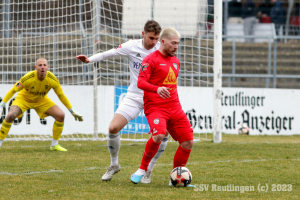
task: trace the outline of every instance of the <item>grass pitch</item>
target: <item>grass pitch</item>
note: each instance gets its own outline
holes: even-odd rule
[[[130,177],[139,167],[143,152],[145,143],[122,142],[119,159],[122,168],[120,172],[114,176],[110,182],[102,182],[101,177],[105,172],[110,163],[109,153],[105,141],[61,141],[60,144],[68,149],[68,152],[53,152],[49,150],[50,141],[21,141],[15,142],[5,141],[1,147],[0,176],[1,184],[0,199],[232,199],[236,198],[245,199],[300,199],[299,171],[300,161],[300,136],[256,136],[234,135],[223,135],[223,141],[220,145],[209,141],[195,142],[187,167],[191,170],[193,176],[192,183],[197,187],[193,188],[177,188],[168,186],[169,174],[172,169],[172,162],[178,144],[174,142],[169,142],[167,148],[155,166],[150,184],[139,184],[135,185],[130,182]]]

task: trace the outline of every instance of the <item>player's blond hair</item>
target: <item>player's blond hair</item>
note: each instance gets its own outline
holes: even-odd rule
[[[180,35],[178,31],[173,28],[167,28],[163,29],[160,35],[160,40],[164,39],[168,39],[173,36],[176,36],[180,38]]]

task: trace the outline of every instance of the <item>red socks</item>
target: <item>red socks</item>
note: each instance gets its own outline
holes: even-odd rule
[[[147,142],[145,148],[145,149],[142,160],[140,167],[140,169],[142,169],[146,171],[147,171],[148,166],[152,158],[154,157],[158,150],[160,145],[160,143],[158,143],[154,142],[153,138],[151,137]]]
[[[185,166],[188,160],[191,150],[185,149],[180,146],[179,146],[175,154],[173,162],[173,169],[177,167],[181,167]]]
[[[140,167],[139,168],[144,170],[147,171],[148,166],[152,158],[154,157],[158,150],[160,145],[160,143],[158,143],[154,142],[153,138],[151,137],[146,144],[145,149]],[[185,149],[180,146],[179,146],[175,154],[173,164],[173,168],[185,166],[188,160],[191,150]]]

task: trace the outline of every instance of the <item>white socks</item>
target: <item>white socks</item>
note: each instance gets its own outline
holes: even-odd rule
[[[51,147],[53,147],[58,144],[58,140],[52,139],[52,142]]]
[[[111,165],[118,165],[118,155],[120,147],[120,137],[119,133],[115,134],[110,134],[109,132],[108,136],[107,145],[110,153],[111,159]]]
[[[167,145],[168,139],[168,137],[165,137],[162,141],[157,152],[150,162],[148,166],[148,169],[146,170],[150,170],[152,171],[154,167],[155,164],[160,156],[161,156],[165,149]]]
[[[0,148],[2,146],[3,140],[0,139]]]

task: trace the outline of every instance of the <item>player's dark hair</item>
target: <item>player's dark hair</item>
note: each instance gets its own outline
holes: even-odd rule
[[[144,28],[144,32],[146,33],[150,32],[154,32],[156,34],[154,35],[160,34],[161,30],[162,30],[161,27],[158,22],[157,22],[153,20],[148,20],[145,25]]]

